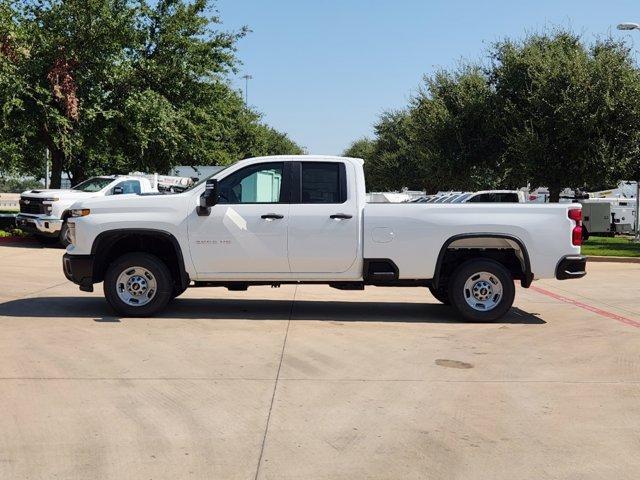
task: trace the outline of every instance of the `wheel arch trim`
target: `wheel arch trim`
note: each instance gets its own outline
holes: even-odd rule
[[[190,284],[190,279],[186,269],[182,249],[176,237],[170,233],[162,230],[142,228],[134,229],[116,229],[104,231],[97,235],[93,242],[91,249],[91,253],[94,257],[94,263],[97,267],[103,261],[107,251],[118,241],[129,236],[133,236],[137,235],[153,237],[159,237],[170,242],[173,247],[176,256],[180,279],[181,287],[185,288]],[[94,275],[99,269],[94,268]]]
[[[531,270],[530,258],[527,250],[522,240],[512,235],[499,233],[472,233],[470,234],[459,234],[448,238],[442,246],[438,255],[433,277],[432,283],[436,289],[440,280],[442,265],[447,252],[451,244],[458,240],[483,238],[502,239],[512,241],[516,243],[522,253],[522,259],[520,261],[525,277],[521,280],[521,284],[524,288],[528,288],[533,280],[534,276]]]

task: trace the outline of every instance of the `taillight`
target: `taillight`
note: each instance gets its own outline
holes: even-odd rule
[[[576,222],[576,224],[573,228],[572,233],[572,243],[574,246],[578,246],[582,245],[582,218],[581,209],[577,208],[578,209],[568,209],[568,217]]]

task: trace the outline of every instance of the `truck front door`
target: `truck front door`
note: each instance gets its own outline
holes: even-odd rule
[[[247,166],[230,174],[219,181],[219,203],[212,207],[209,216],[198,216],[194,208],[189,218],[189,239],[192,258],[199,275],[203,278],[237,278],[258,273],[271,273],[278,274],[290,272],[287,254],[287,230],[289,219],[289,168],[285,162],[266,162]]]

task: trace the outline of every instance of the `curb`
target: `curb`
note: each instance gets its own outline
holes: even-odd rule
[[[608,256],[588,256],[588,262],[596,262],[623,263],[627,263],[640,264],[640,257],[630,257]]]

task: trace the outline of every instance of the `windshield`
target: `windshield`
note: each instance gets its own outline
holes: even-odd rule
[[[101,190],[115,180],[113,178],[105,177],[93,177],[79,184],[71,189],[87,192],[97,192]]]
[[[229,165],[228,165],[212,174],[208,176],[204,177],[195,183],[185,190],[183,191],[190,191],[202,184],[207,180],[219,174],[230,167],[235,164],[235,162]]]
[[[472,195],[471,193],[466,193],[468,194],[464,194],[457,198],[452,201],[452,203],[461,203]]]

